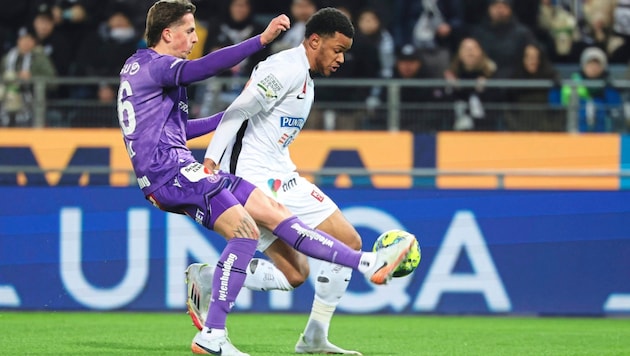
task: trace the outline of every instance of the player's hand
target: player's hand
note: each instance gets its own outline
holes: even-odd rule
[[[208,168],[212,173],[216,168],[217,164],[211,159],[209,158],[205,158],[203,164],[206,168]]]
[[[283,14],[278,16],[271,20],[267,27],[261,35],[261,43],[266,46],[274,40],[279,36],[281,32],[288,30],[290,27],[290,19],[285,15]]]

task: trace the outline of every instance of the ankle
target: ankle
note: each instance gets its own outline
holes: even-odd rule
[[[359,263],[357,268],[359,272],[363,273],[365,275],[370,276],[376,269],[376,253],[370,252],[362,252]]]
[[[211,338],[222,337],[226,336],[226,329],[209,328],[206,326],[204,326],[201,332],[202,334],[207,336]]]

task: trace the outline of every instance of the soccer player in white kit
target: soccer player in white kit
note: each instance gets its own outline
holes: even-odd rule
[[[311,74],[316,73],[328,76],[343,64],[345,52],[352,46],[354,29],[348,18],[335,8],[324,8],[315,13],[306,24],[305,38],[301,45],[278,53],[259,63],[253,72],[246,88],[225,112],[205,155],[204,166],[214,170],[218,162],[221,169],[246,179],[283,204],[309,226],[326,232],[356,250],[361,250],[361,239],[357,231],[345,218],[335,203],[316,186],[298,174],[289,154],[288,146],[294,141],[307,120],[314,98],[314,87]],[[361,355],[358,351],[344,350],[328,341],[328,331],[331,318],[350,281],[352,269],[323,261],[317,275],[314,301],[308,322],[295,347],[296,353],[328,353]],[[261,228],[258,249],[267,255],[273,262],[253,258],[244,286],[254,290],[290,290],[304,282],[310,272],[307,259],[293,247],[278,239],[269,231]],[[208,295],[214,266],[194,264],[187,269],[189,288],[189,309],[193,320],[198,327],[206,317],[203,297]]]

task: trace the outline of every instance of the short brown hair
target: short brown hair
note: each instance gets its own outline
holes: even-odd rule
[[[188,0],[159,0],[151,6],[147,14],[145,37],[148,48],[156,46],[161,38],[162,31],[166,28],[171,26],[177,22],[181,21],[182,17],[188,13],[194,14],[197,7]]]

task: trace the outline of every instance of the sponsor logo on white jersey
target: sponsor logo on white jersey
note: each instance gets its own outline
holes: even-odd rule
[[[303,129],[302,128],[306,120],[303,118],[298,118],[282,116],[281,118],[280,116],[280,126],[283,127],[287,127]]]
[[[282,90],[283,86],[281,85],[279,81],[273,74],[269,74],[259,82],[256,85],[259,91],[268,99],[275,99],[278,97],[277,93]]]

